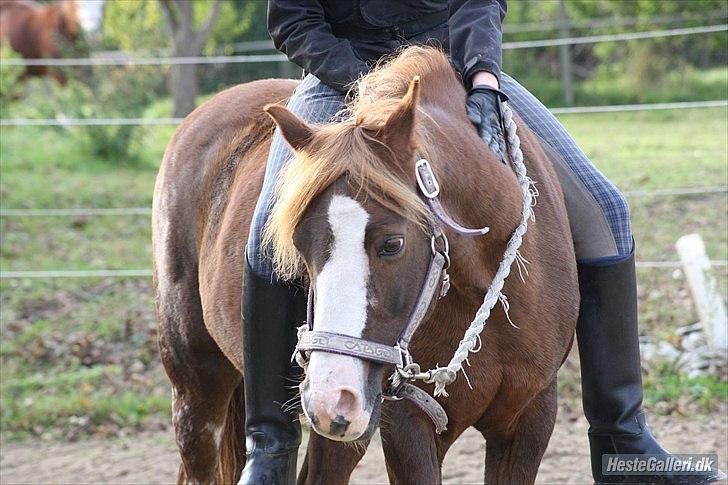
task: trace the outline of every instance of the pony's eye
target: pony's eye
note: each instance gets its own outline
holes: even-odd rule
[[[400,253],[404,246],[404,237],[400,236],[394,236],[396,237],[391,237],[385,240],[384,243],[380,249],[378,254],[381,256],[392,256],[396,255]]]

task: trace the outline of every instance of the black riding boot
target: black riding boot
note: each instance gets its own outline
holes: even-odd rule
[[[246,423],[245,427],[247,459],[239,484],[264,485],[286,485],[295,483],[297,454],[301,439],[300,426],[294,413],[284,412],[282,405],[294,397],[291,358],[296,342],[296,326],[304,322],[306,311],[306,300],[302,289],[281,283],[272,284],[269,279],[257,276],[246,261],[242,302],[245,401]]]
[[[642,405],[643,395],[637,322],[637,302],[634,254],[622,260],[612,259],[578,264],[581,303],[577,331],[577,336],[581,366],[583,405],[586,418],[590,424],[589,437],[593,478],[598,483],[648,482],[653,483],[707,483],[725,478],[725,474],[717,470],[706,475],[677,476],[607,475],[602,473],[602,454],[669,454],[655,439],[646,423]]]

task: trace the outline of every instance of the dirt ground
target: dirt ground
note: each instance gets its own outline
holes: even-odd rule
[[[140,484],[174,483],[179,461],[171,432],[130,436],[124,439],[109,440],[93,439],[76,442],[58,442],[36,441],[20,443],[3,443],[0,450],[0,484],[34,483],[75,484],[89,483]],[[652,417],[651,424],[663,445],[673,452],[690,453],[718,453],[718,465],[724,469],[728,463],[728,415],[691,417]],[[586,426],[585,420],[569,420],[560,416],[537,478],[539,483],[590,483]],[[452,484],[482,483],[484,456],[484,441],[476,431],[470,430],[461,437],[447,455],[443,468],[444,483]],[[383,457],[377,435],[368,452],[353,474],[352,483],[365,484],[387,483]]]

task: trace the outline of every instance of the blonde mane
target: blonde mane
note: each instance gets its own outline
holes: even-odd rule
[[[276,190],[277,200],[263,233],[263,247],[272,261],[275,272],[281,279],[292,279],[301,275],[301,257],[293,243],[293,233],[313,200],[344,174],[357,191],[425,229],[431,214],[408,181],[412,176],[381,160],[381,149],[390,150],[372,135],[380,130],[399,104],[413,78],[420,75],[426,83],[431,76],[448,76],[457,81],[448,59],[441,51],[433,48],[409,47],[397,56],[388,60],[357,82],[358,95],[343,112],[344,121],[317,127],[310,150],[295,152],[292,160],[280,173]],[[417,152],[423,156],[428,156],[426,141],[430,138],[422,123],[417,123],[412,141]]]

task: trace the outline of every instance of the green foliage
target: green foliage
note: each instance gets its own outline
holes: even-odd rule
[[[19,96],[21,88],[20,84],[20,79],[24,71],[24,67],[20,66],[12,66],[2,65],[0,68],[0,117],[4,117],[5,110],[7,105]],[[0,59],[4,60],[21,59],[21,56],[10,47],[9,43],[0,43]]]
[[[70,77],[65,87],[48,78],[30,78],[22,88],[22,97],[3,103],[5,116],[32,118],[134,118],[142,116],[148,104],[157,97],[163,88],[163,78],[153,67],[137,66],[120,66],[112,68],[101,66],[85,73],[87,78]],[[133,134],[143,128],[135,126],[110,126],[89,126],[82,128],[61,128],[78,143],[87,147],[90,154],[118,164],[138,163]]]
[[[157,421],[166,420],[169,413],[169,398],[166,389],[158,388],[146,393],[141,387],[135,390],[116,391],[123,376],[120,366],[108,365],[89,368],[82,367],[75,369],[57,370],[50,374],[33,374],[18,379],[12,378],[4,381],[2,387],[4,405],[0,421],[1,428],[16,437],[49,433],[57,435],[63,433],[68,439],[84,434],[112,429],[127,429],[152,424],[152,420]]]
[[[254,20],[253,13],[259,11],[264,10],[264,2],[256,2],[236,0],[237,1],[225,1],[221,9],[220,14],[208,40],[205,54],[211,54],[221,49],[226,45],[236,41],[245,33],[251,29]],[[199,3],[198,9],[200,13],[196,12],[195,19],[202,19],[209,9],[210,0],[207,0],[207,4],[203,2]]]
[[[90,113],[84,113],[82,117],[106,117],[110,118],[125,117],[141,117],[146,107],[156,96],[161,87],[161,78],[150,73],[148,68],[132,66],[110,70],[103,78],[95,76],[89,93],[85,93],[78,101],[94,99]],[[87,129],[88,136],[91,143],[93,154],[117,163],[126,163],[133,160],[133,152],[132,137],[135,131],[144,127],[126,126],[92,126]]]
[[[728,68],[718,68],[700,71],[694,68],[687,67],[680,70],[676,70],[654,77],[648,89],[642,86],[646,81],[637,80],[632,76],[601,70],[592,77],[576,83],[574,87],[575,105],[609,105],[712,100],[728,99]],[[561,82],[559,77],[544,78],[542,73],[532,71],[517,79],[542,102],[549,107],[558,107],[564,105]]]
[[[575,67],[574,73],[577,87],[590,79],[618,79],[624,81],[621,87],[638,99],[663,86],[664,80],[678,73],[700,69],[724,67],[728,59],[728,33],[718,32],[709,34],[701,34],[628,41],[605,42],[572,46],[570,50]],[[728,3],[723,0],[645,0],[623,1],[601,0],[566,0],[568,19],[571,24],[567,34],[574,36],[584,36],[724,24],[728,16]],[[527,0],[510,4],[506,24],[528,24],[534,27],[524,32],[505,33],[503,41],[543,39],[559,37],[561,33],[557,27],[561,17],[559,0]],[[560,80],[559,47],[545,47],[504,52],[504,69],[518,78],[538,78],[546,82]],[[538,28],[539,22],[545,27]]]
[[[674,411],[683,411],[686,406],[697,406],[701,412],[710,412],[718,403],[728,401],[728,383],[717,378],[708,376],[694,377],[689,377],[678,371],[669,363],[665,363],[646,375],[643,382],[647,401],[653,403],[665,403],[661,406],[666,413]]]
[[[151,50],[156,51],[169,47],[171,43],[171,36],[167,33],[157,0],[137,0],[135,1],[121,1],[107,2],[105,5],[102,42],[105,49],[119,49],[129,51]]]
[[[104,18],[103,44],[106,48],[133,51],[147,50],[158,51],[171,47],[171,39],[158,0],[137,0],[135,1],[116,1],[107,3]],[[206,47],[207,54],[235,40],[250,28],[253,21],[252,14],[256,9],[258,3],[242,0],[225,0],[222,5],[219,17],[212,31]],[[194,17],[197,27],[201,24],[212,7],[214,0],[196,0],[194,4]]]

